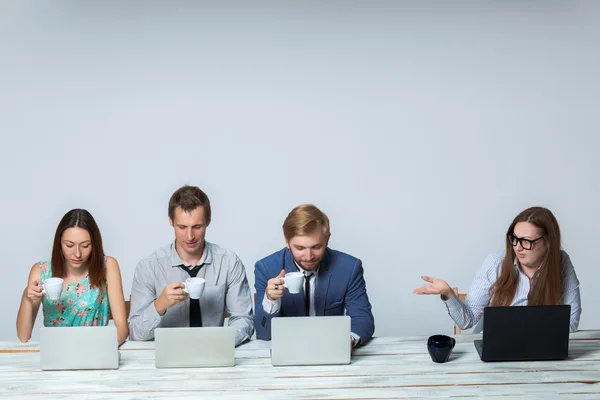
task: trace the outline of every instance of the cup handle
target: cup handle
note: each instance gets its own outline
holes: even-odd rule
[[[42,283],[40,286],[42,286],[42,293],[43,295],[47,295],[47,293],[45,289],[45,287]]]
[[[452,339],[452,344],[451,348],[453,349],[455,347],[456,341],[454,338],[450,338]]]
[[[283,285],[286,289],[287,287],[287,285],[285,276],[281,278],[283,282]]]
[[[186,282],[182,282],[182,283],[184,286],[184,288],[182,289],[184,292],[189,294],[187,287],[187,286]]]

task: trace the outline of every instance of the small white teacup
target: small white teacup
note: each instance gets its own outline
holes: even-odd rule
[[[43,289],[42,293],[46,295],[50,300],[58,300],[62,294],[64,279],[56,277],[52,277],[45,280],[42,285]]]
[[[183,288],[184,292],[188,293],[191,299],[200,299],[204,289],[205,285],[205,279],[201,278],[193,277],[195,278],[188,278],[184,283],[185,287]]]
[[[283,278],[284,286],[288,289],[289,293],[295,294],[299,293],[302,289],[304,280],[304,274],[300,272],[291,272],[286,274]]]

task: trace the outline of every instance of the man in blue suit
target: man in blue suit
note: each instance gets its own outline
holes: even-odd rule
[[[359,259],[328,247],[330,235],[329,218],[314,205],[306,204],[294,208],[287,217],[283,225],[283,229],[286,247],[258,261],[255,266],[256,309],[254,321],[257,337],[264,340],[271,340],[271,321],[274,317],[350,315],[351,319],[351,336],[350,341],[353,347],[367,342],[374,334],[374,321],[363,275],[362,263]],[[305,276],[302,290],[297,294],[285,293],[283,276],[291,272],[302,272]]]

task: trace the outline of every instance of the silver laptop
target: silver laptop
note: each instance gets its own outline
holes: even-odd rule
[[[275,317],[271,323],[271,361],[273,366],[314,365],[349,364],[351,360],[351,320],[349,316],[316,316],[311,317]]]
[[[109,326],[79,327],[40,327],[40,365],[42,370],[79,370],[102,369],[119,369],[119,357],[117,331],[115,325]]]
[[[155,338],[155,368],[214,367],[229,366],[235,366],[235,329],[231,327],[173,327],[171,328],[156,328],[154,332]]]

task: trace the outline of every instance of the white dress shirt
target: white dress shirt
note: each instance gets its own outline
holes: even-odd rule
[[[306,275],[308,273],[314,274],[309,278],[310,282],[310,303],[309,316],[315,316],[316,314],[314,304],[314,298],[318,273],[318,268],[314,271],[307,271],[303,269],[294,261],[296,266],[300,272]],[[281,305],[281,298],[274,300],[268,299],[265,290],[265,295],[263,299],[263,308],[266,312],[270,314],[274,314],[280,311]],[[303,293],[305,290],[306,280],[304,278],[302,287]]]
[[[473,281],[464,303],[455,296],[444,302],[451,317],[462,330],[475,326],[472,333],[480,333],[483,328],[483,309],[491,304],[491,299],[489,290],[499,276],[501,265],[504,258],[505,252],[501,252],[488,255]],[[571,308],[570,328],[572,332],[577,330],[581,313],[581,304],[579,286],[579,282],[569,256],[566,252],[562,251],[562,289],[560,304],[569,304]],[[530,279],[521,270],[515,259],[514,266],[519,274],[519,282],[511,306],[523,306],[527,305],[531,284]]]
[[[299,271],[306,275],[308,272],[313,274],[309,277],[310,285],[310,291],[309,295],[310,297],[309,316],[316,316],[315,308],[314,303],[314,299],[319,271],[318,267],[315,271],[307,271],[300,267],[296,261],[294,262]],[[269,314],[274,314],[280,311],[281,307],[281,298],[274,300],[268,299],[267,295],[267,291],[265,289],[265,295],[262,300],[263,310]],[[354,346],[358,345],[360,340],[360,336],[351,331],[351,335],[354,339]],[[306,281],[306,277],[303,281],[302,291],[305,291]]]

